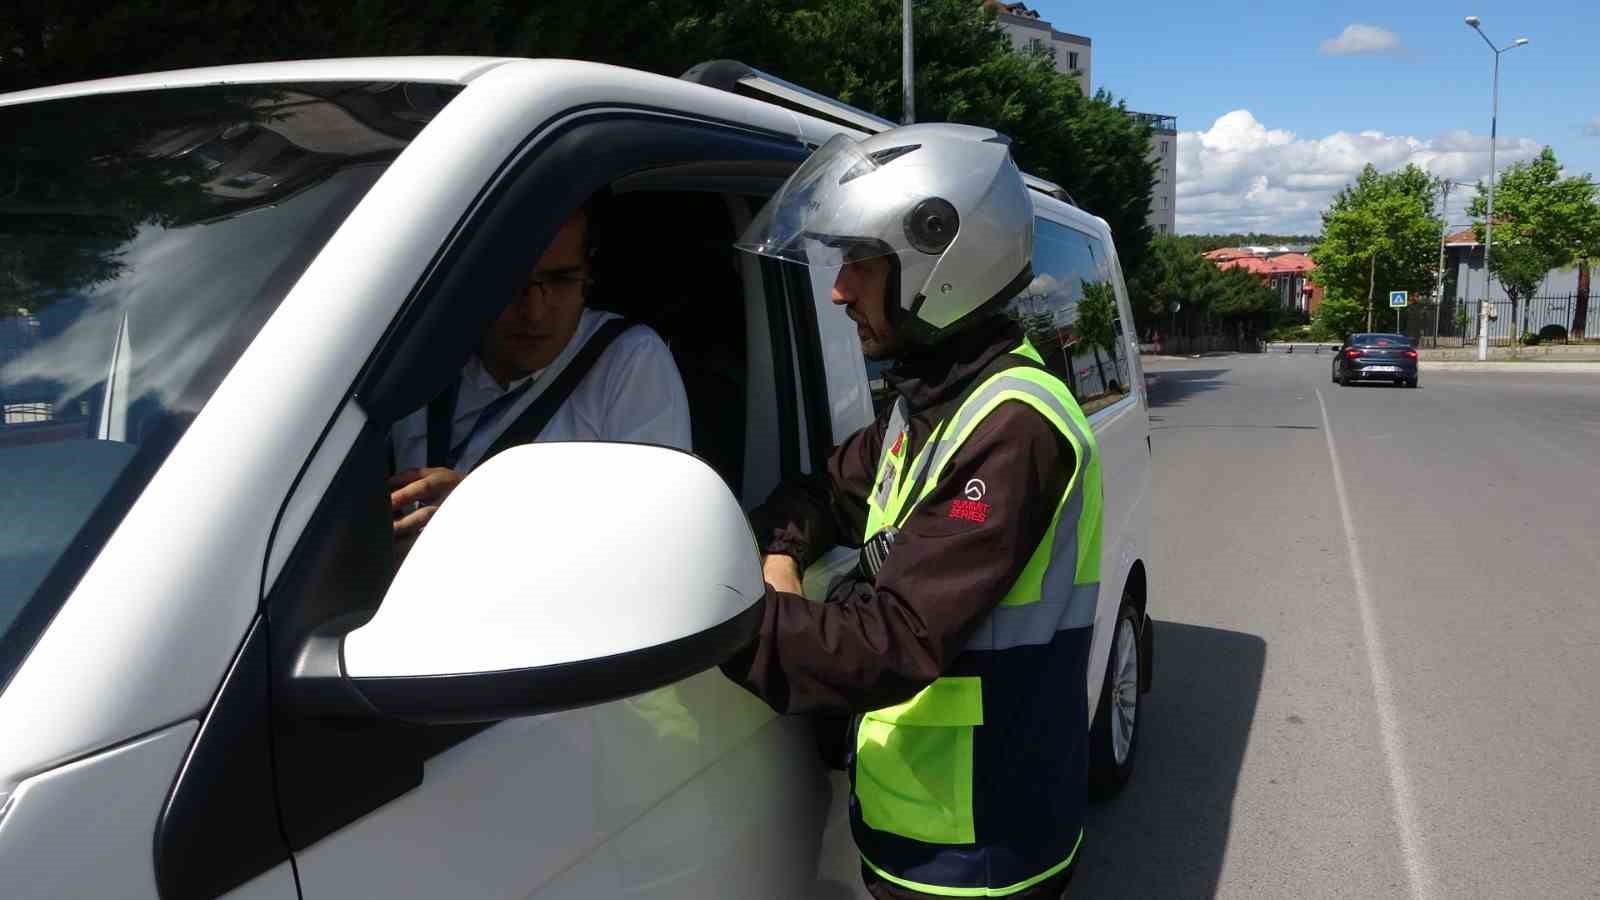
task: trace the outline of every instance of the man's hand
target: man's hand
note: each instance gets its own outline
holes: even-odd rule
[[[801,572],[798,562],[792,556],[773,554],[764,557],[762,566],[764,579],[775,591],[803,595],[804,593]]]
[[[449,468],[423,468],[406,470],[392,476],[387,482],[391,493],[391,508],[394,515],[393,532],[396,542],[405,544],[407,550],[417,534],[436,512],[439,505],[462,480],[465,475]],[[411,510],[413,504],[419,505]]]

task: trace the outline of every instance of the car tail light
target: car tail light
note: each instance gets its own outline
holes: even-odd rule
[[[1345,354],[1347,358],[1354,359],[1359,357],[1362,355],[1362,351],[1358,349],[1348,349]]]
[[[1407,349],[1404,353],[1405,357],[1409,359],[1418,359],[1418,351]]]

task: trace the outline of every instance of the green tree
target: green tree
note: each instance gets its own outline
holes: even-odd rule
[[[1176,309],[1194,292],[1188,276],[1196,268],[1185,264],[1199,255],[1186,250],[1181,238],[1171,235],[1158,235],[1151,241],[1142,266],[1128,273],[1128,285],[1137,332],[1148,335],[1152,325],[1164,326],[1171,321]]]
[[[1313,334],[1320,340],[1344,340],[1351,334],[1362,330],[1368,308],[1359,300],[1328,295],[1324,300],[1313,317]]]
[[[1310,278],[1327,289],[1329,295],[1365,299],[1366,328],[1370,331],[1378,290],[1403,290],[1423,294],[1434,284],[1439,242],[1444,224],[1431,213],[1436,204],[1436,185],[1423,170],[1412,164],[1392,173],[1380,173],[1369,163],[1353,183],[1340,190],[1322,216],[1324,233],[1311,254],[1317,265]]]
[[[1241,339],[1261,335],[1275,323],[1284,311],[1279,295],[1261,282],[1259,278],[1241,267],[1217,271],[1220,291],[1212,308],[1216,317],[1233,325]]]
[[[1238,268],[1223,270],[1204,258],[1186,236],[1158,235],[1152,242],[1144,265],[1131,277],[1129,289],[1135,300],[1136,326],[1142,331],[1169,321],[1178,332],[1194,337],[1206,330],[1208,324],[1229,327],[1240,340],[1262,334],[1286,313],[1277,294],[1248,271]]]
[[[1550,270],[1582,263],[1585,269],[1600,247],[1600,204],[1596,197],[1597,188],[1589,175],[1562,177],[1562,168],[1551,148],[1545,147],[1535,159],[1509,166],[1498,178],[1490,268],[1513,301],[1513,321],[1520,325],[1526,316],[1526,303],[1522,304],[1523,317],[1518,317],[1518,302],[1530,297]],[[1482,183],[1468,210],[1478,220],[1473,227],[1480,241],[1485,237],[1486,190]],[[1583,291],[1582,310],[1575,315],[1574,330],[1587,315],[1587,291]]]

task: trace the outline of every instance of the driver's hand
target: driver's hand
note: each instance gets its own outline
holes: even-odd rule
[[[465,476],[461,473],[449,468],[421,468],[402,471],[388,478],[388,486],[391,491],[391,508],[394,515],[393,534],[397,541],[408,546],[436,512],[439,506]]]
[[[798,562],[792,556],[774,554],[765,556],[762,563],[763,577],[776,591],[804,595],[802,578]]]

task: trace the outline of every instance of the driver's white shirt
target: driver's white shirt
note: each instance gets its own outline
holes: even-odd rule
[[[681,378],[665,342],[648,327],[634,326],[616,337],[537,437],[537,441],[613,441],[655,444],[690,451],[691,445],[689,408]],[[552,364],[502,388],[475,355],[463,366],[452,424],[451,447],[466,439],[486,405],[530,380],[535,382],[529,390],[473,436],[454,468],[464,474],[476,466],[492,443],[546,390],[590,336],[614,314],[585,309],[573,339]],[[425,406],[397,422],[391,430],[398,472],[427,464],[427,411]]]

